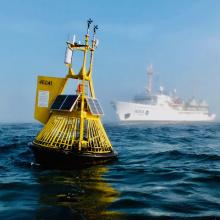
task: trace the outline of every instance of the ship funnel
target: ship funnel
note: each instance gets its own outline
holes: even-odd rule
[[[162,86],[160,86],[159,89],[160,94],[163,94],[164,90],[164,87]]]

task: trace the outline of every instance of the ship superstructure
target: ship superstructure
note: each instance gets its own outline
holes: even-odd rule
[[[146,92],[144,94],[135,96],[133,100],[128,102],[120,101],[113,102],[113,106],[120,121],[170,121],[177,122],[186,121],[190,122],[197,121],[212,121],[216,118],[215,114],[211,114],[209,111],[208,104],[203,100],[199,100],[192,98],[186,101],[177,96],[175,89],[172,95],[168,95],[164,92],[164,88],[160,86],[159,93],[153,94],[152,90],[152,86],[153,68],[151,64],[147,69],[148,81]]]

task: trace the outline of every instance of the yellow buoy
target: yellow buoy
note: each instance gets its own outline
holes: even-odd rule
[[[61,167],[74,168],[83,165],[97,164],[107,162],[116,158],[116,154],[113,150],[110,142],[100,119],[103,114],[103,111],[95,95],[92,78],[93,56],[98,42],[95,36],[98,28],[96,24],[93,29],[93,37],[90,46],[89,41],[89,33],[92,20],[89,18],[87,31],[84,44],[74,42],[67,42],[67,46],[65,62],[68,68],[68,73],[65,78],[39,76],[38,78],[35,108],[35,118],[45,125],[30,146],[35,156],[37,163],[47,167]],[[72,54],[77,51],[83,52],[83,61],[81,69],[78,74],[74,73],[72,61]],[[63,93],[66,85],[69,79],[77,80],[78,84],[74,94],[67,95]],[[88,53],[90,57],[88,71],[86,68],[87,59]]]

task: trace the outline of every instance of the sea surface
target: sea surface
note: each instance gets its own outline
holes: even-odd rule
[[[119,155],[118,161],[111,164],[95,166],[78,170],[65,171],[61,170],[44,170],[34,163],[34,158],[31,151],[26,143],[31,142],[42,127],[37,124],[0,124],[0,220],[16,219],[27,220],[37,219],[42,220],[67,220],[71,219],[78,220],[101,220],[110,219],[114,220],[139,219],[220,219],[220,123],[182,124],[106,124],[105,127],[108,135],[115,149]]]

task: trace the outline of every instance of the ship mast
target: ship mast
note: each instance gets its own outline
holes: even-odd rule
[[[153,72],[153,68],[152,64],[148,66],[147,69],[148,80],[147,87],[147,91],[150,96],[152,92],[152,82]]]

